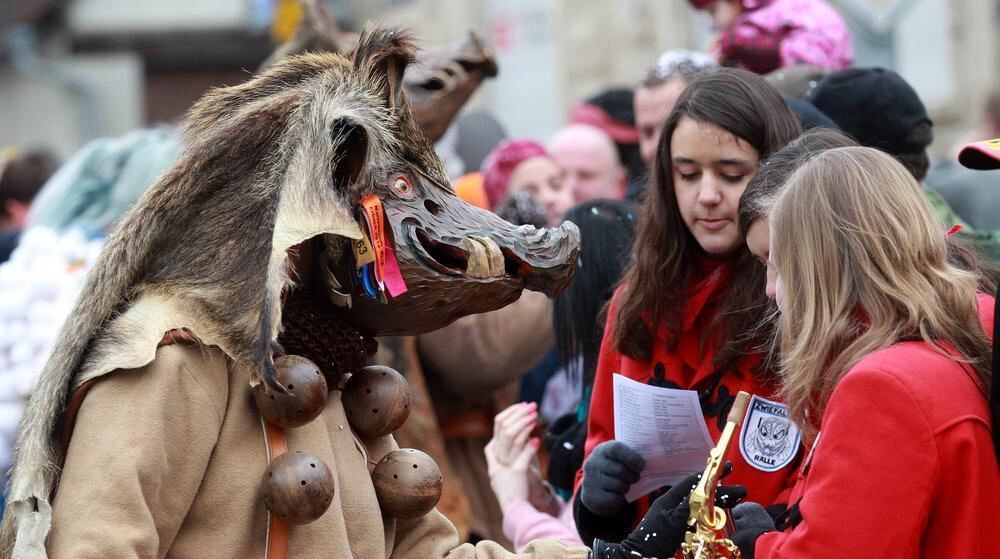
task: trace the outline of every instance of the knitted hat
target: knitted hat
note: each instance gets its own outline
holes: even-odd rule
[[[648,70],[642,79],[641,84],[648,87],[657,85],[678,77],[688,80],[695,76],[718,68],[718,63],[713,56],[705,52],[680,49],[672,49],[662,53]]]
[[[510,178],[521,163],[529,159],[540,156],[548,156],[547,150],[540,144],[532,140],[524,139],[502,141],[487,157],[482,166],[483,186],[491,206],[495,207],[505,196]]]
[[[839,130],[839,126],[835,122],[809,102],[805,100],[792,97],[785,97],[786,103],[799,120],[803,130],[807,130],[819,127],[829,128]]]
[[[634,91],[626,88],[617,88],[604,91],[574,108],[571,113],[569,119],[570,124],[586,124],[600,129],[607,133],[616,144],[637,144],[639,138],[638,131],[635,126],[634,101]]]
[[[841,129],[855,138],[861,145],[883,149],[894,155],[922,153],[928,145],[908,138],[913,130],[922,123],[932,124],[923,104],[911,86],[896,73],[882,68],[856,68],[833,73],[822,79],[807,100],[838,124]]]

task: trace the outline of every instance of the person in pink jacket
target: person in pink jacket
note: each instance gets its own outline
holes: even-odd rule
[[[846,69],[853,64],[854,54],[850,32],[842,17],[823,0],[688,0],[696,9],[710,12],[713,25],[721,33],[712,49],[722,65],[739,67],[762,74],[797,64],[808,64],[831,71]]]
[[[519,552],[535,539],[555,539],[567,545],[583,545],[574,525],[571,504],[564,503],[542,479],[535,456],[540,446],[540,439],[531,435],[538,417],[536,402],[521,402],[508,407],[497,415],[494,422],[494,436],[485,449],[491,484],[503,513],[503,530],[506,537],[511,540],[514,551]]]

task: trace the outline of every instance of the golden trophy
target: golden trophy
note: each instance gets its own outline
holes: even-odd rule
[[[688,532],[681,546],[682,553],[686,559],[695,559],[740,558],[741,554],[736,545],[724,536],[724,530],[727,520],[725,511],[715,506],[716,489],[728,447],[734,433],[738,431],[744,419],[750,397],[746,392],[739,391],[728,415],[726,425],[715,447],[711,450],[706,467],[699,482],[689,495],[690,509],[688,525],[695,528],[695,532]]]

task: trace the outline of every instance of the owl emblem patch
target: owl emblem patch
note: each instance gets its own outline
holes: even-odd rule
[[[791,463],[797,452],[800,442],[800,434],[798,429],[788,416],[788,409],[786,405],[753,395],[749,405],[740,436],[740,450],[747,463],[764,472],[776,472]]]

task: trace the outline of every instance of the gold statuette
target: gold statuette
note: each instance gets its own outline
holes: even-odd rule
[[[724,557],[741,558],[741,553],[734,543],[722,535],[727,519],[726,513],[722,509],[715,506],[716,489],[724,458],[733,435],[740,427],[745,416],[750,395],[740,390],[729,412],[726,425],[715,447],[711,450],[704,473],[689,497],[690,509],[688,525],[696,528],[694,532],[688,532],[681,547],[685,559],[715,559]]]

